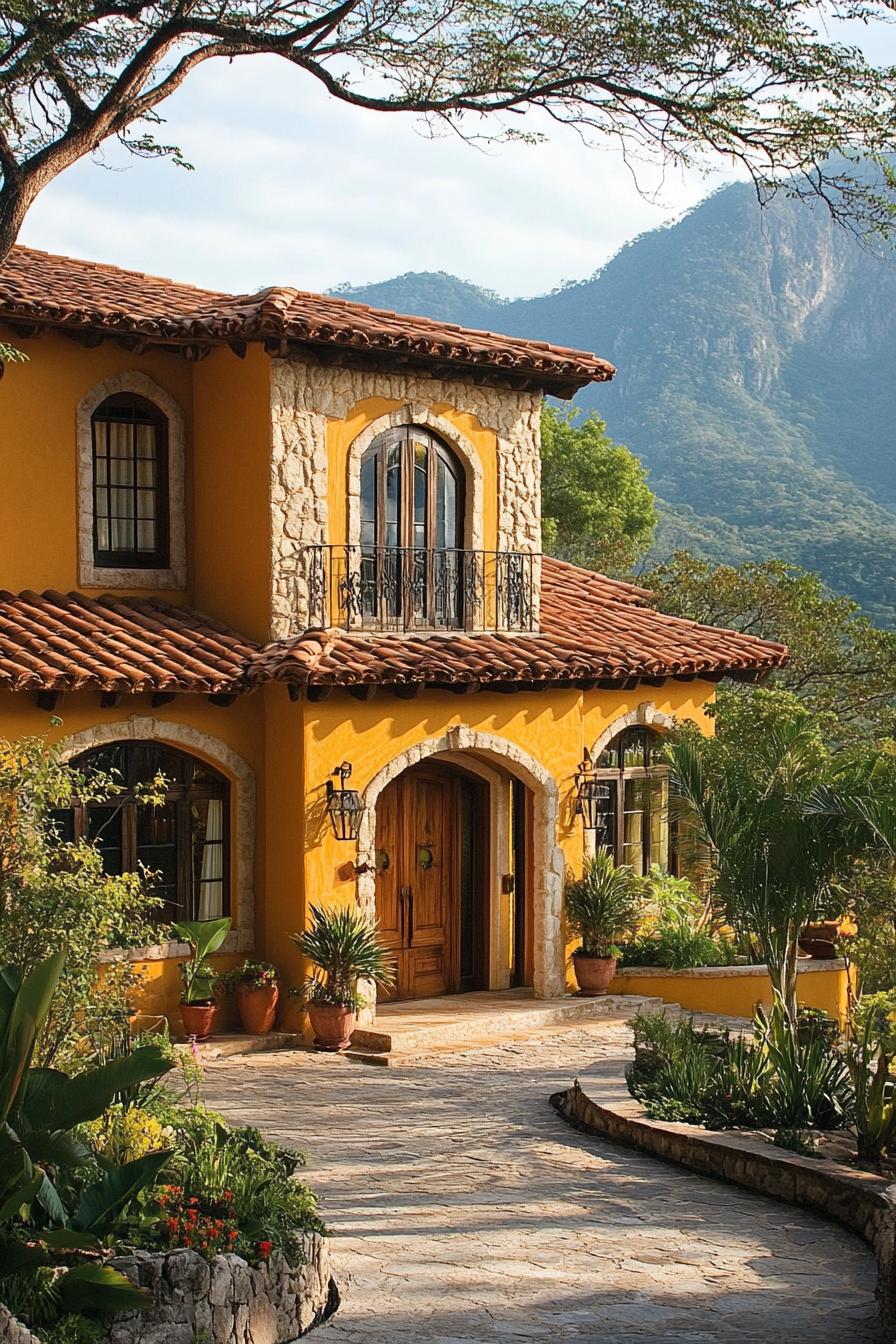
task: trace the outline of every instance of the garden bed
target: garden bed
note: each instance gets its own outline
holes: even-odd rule
[[[885,1341],[896,1341],[896,1197],[889,1179],[824,1157],[809,1157],[779,1149],[761,1138],[738,1131],[709,1131],[699,1126],[650,1119],[642,1105],[630,1096],[625,1081],[626,1057],[607,1059],[588,1073],[585,1090],[578,1084],[549,1098],[553,1107],[568,1121],[588,1133],[615,1140],[706,1175],[721,1178],[779,1200],[805,1207],[837,1220],[865,1239],[875,1251],[878,1264],[877,1295]]]
[[[752,1017],[757,1002],[770,1007],[773,996],[767,969],[764,965],[697,967],[673,971],[666,967],[619,966],[612,984],[612,993],[662,998],[689,1011],[728,1017]],[[847,1014],[849,973],[845,960],[837,959],[828,961],[805,959],[799,963],[798,996],[801,1003],[822,1010],[842,1023]]]

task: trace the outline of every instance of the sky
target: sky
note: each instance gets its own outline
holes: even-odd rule
[[[446,271],[511,297],[537,294],[591,274],[633,236],[668,223],[736,174],[722,164],[709,173],[639,168],[637,185],[617,149],[588,149],[573,132],[551,125],[547,142],[535,145],[507,144],[473,147],[454,136],[431,139],[417,118],[356,110],[334,102],[313,80],[274,57],[255,57],[201,66],[162,110],[166,118],[158,138],[178,144],[195,169],[188,173],[171,162],[134,159],[113,143],[97,159],[77,163],[43,192],[26,221],[19,241],[55,252],[98,260],[229,292],[252,292],[274,283],[320,291],[344,282],[363,284],[411,271]]]

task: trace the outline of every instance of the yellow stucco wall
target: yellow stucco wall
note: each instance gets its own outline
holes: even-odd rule
[[[758,975],[745,968],[721,968],[717,975],[703,968],[696,972],[654,972],[632,968],[618,973],[612,984],[610,993],[656,996],[670,1003],[676,1003],[689,1011],[739,1017],[751,1017],[758,1003],[770,1008],[774,999],[768,973]],[[798,980],[798,999],[801,1004],[820,1009],[844,1024],[849,1012],[849,973],[844,965],[832,965],[823,969],[802,968]]]
[[[192,415],[192,366],[178,356],[150,352],[138,358],[109,341],[90,350],[65,337],[48,332],[38,339],[25,341],[0,326],[0,337],[23,349],[29,358],[27,363],[8,365],[0,384],[0,418],[3,465],[3,488],[0,492],[0,586],[12,590],[53,588],[64,592],[79,587],[77,552],[77,492],[76,410],[83,397],[102,380],[137,368],[162,386],[182,406],[188,426]],[[190,502],[190,475],[187,471],[188,519]],[[182,595],[164,594],[177,602]]]

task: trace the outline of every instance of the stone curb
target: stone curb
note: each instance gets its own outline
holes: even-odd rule
[[[588,1095],[579,1084],[550,1096],[550,1103],[563,1118],[584,1132],[616,1141],[708,1176],[719,1178],[776,1199],[807,1208],[839,1222],[865,1239],[875,1251],[878,1265],[877,1298],[882,1326],[882,1339],[888,1344],[896,1343],[896,1186],[881,1177],[831,1160],[806,1157],[779,1149],[757,1137],[725,1131],[710,1131],[692,1125],[651,1120],[627,1090],[624,1079],[627,1059],[621,1056],[606,1061],[588,1073]]]

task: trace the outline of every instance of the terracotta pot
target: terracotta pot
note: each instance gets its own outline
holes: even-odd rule
[[[605,993],[615,974],[617,963],[617,957],[593,957],[575,953],[573,957],[573,965],[577,982],[581,993],[585,996],[597,996]]]
[[[244,983],[237,986],[237,998],[242,1025],[245,1032],[254,1035],[268,1034],[274,1025],[279,994],[279,986],[274,982],[256,989]]]
[[[192,1004],[180,1003],[180,1012],[185,1034],[189,1037],[194,1037],[198,1040],[204,1040],[211,1034],[214,1028],[217,1009],[216,1003],[202,1004]]]
[[[315,1034],[314,1045],[319,1050],[335,1052],[346,1049],[349,1045],[356,1023],[356,1015],[353,1009],[340,1005],[313,1001],[308,1004],[309,1018]]]
[[[831,960],[837,956],[836,944],[840,933],[840,919],[834,919],[807,924],[802,931],[798,941],[799,948],[813,959]]]

